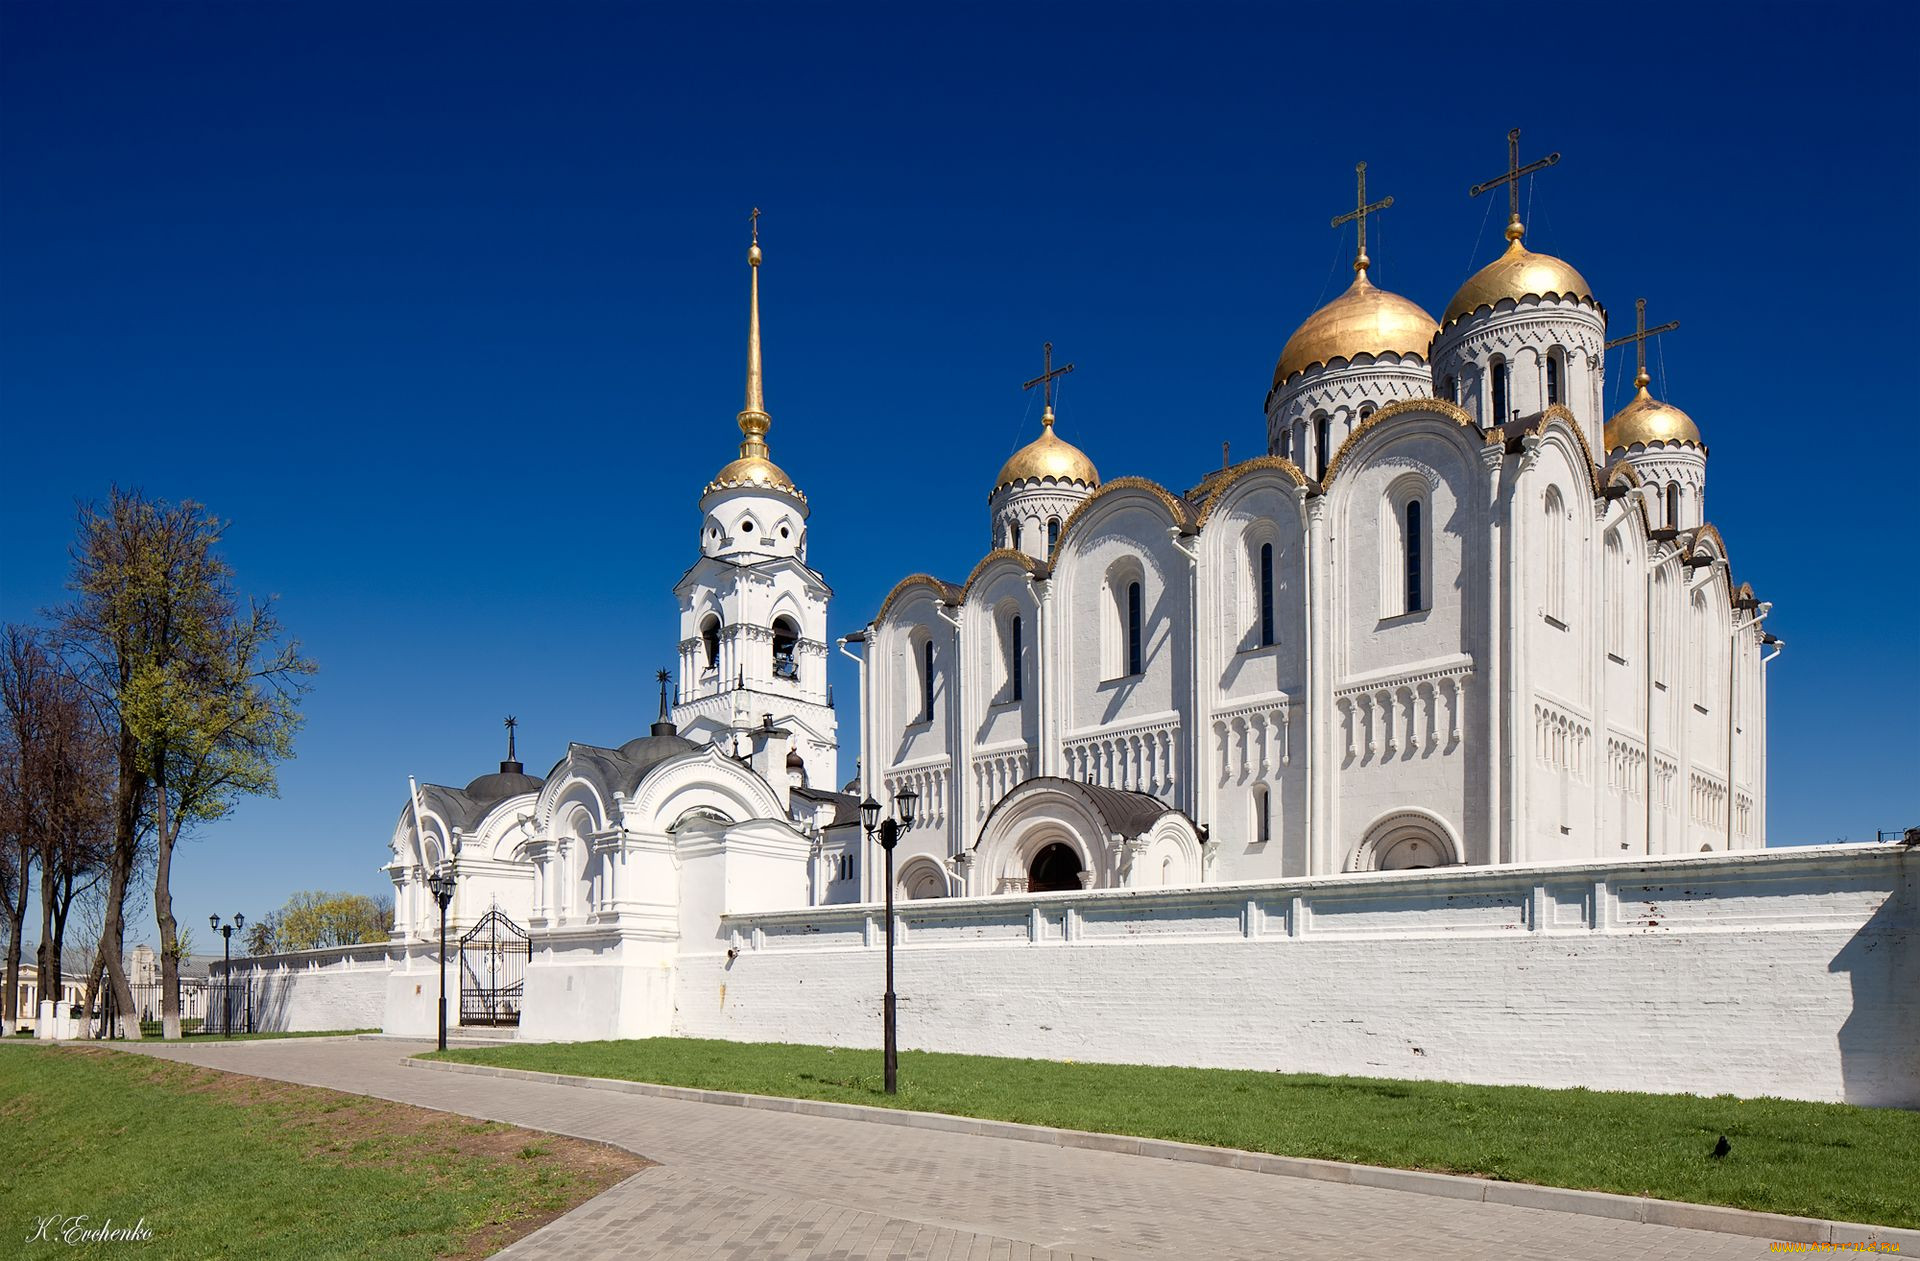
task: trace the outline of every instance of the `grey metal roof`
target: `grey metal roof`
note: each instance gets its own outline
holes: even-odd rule
[[[1129,838],[1141,836],[1165,815],[1182,813],[1174,807],[1149,794],[1076,781],[1056,776],[1036,776],[1023,781],[1010,790],[995,803],[981,827],[975,846],[991,825],[995,814],[1014,797],[1040,787],[1064,791],[1079,796],[1100,819],[1110,833]]]

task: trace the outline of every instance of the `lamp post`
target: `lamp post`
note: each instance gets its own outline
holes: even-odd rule
[[[446,935],[447,931],[447,912],[454,892],[455,882],[451,869],[438,871],[428,879],[428,888],[440,910],[439,953],[438,1049],[444,1051],[447,1045]]]
[[[879,843],[885,854],[885,988],[883,998],[883,1071],[885,1092],[890,1095],[897,1093],[896,997],[894,987],[895,924],[894,919],[894,854],[901,830],[912,828],[916,815],[918,793],[910,788],[905,788],[894,795],[895,816],[880,822],[880,804],[870,796],[860,805],[863,826],[871,842],[877,830]]]
[[[218,914],[210,915],[210,927],[221,934],[223,941],[223,1025],[225,1036],[230,1038],[232,1034],[231,971],[231,958],[230,947],[231,937],[235,931],[244,927],[245,921],[243,913],[235,913],[231,923],[223,924]]]

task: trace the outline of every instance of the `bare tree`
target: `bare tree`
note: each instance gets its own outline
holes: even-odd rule
[[[78,595],[61,613],[65,636],[114,741],[116,780],[99,965],[121,1011],[135,1010],[122,959],[127,894],[149,837],[154,865],[154,901],[160,944],[164,1037],[179,1037],[179,960],[170,886],[172,852],[183,834],[196,824],[224,817],[239,797],[277,792],[276,763],[292,755],[292,738],[300,723],[298,700],[314,667],[282,633],[271,604],[237,596],[230,567],[216,552],[225,524],[192,501],[170,504],[115,487],[105,505],[82,508],[70,587]]]

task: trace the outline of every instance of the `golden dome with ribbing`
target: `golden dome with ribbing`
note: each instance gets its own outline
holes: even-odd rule
[[[1043,413],[1043,434],[1013,454],[1002,467],[996,480],[995,490],[1026,481],[1051,479],[1057,482],[1083,484],[1091,488],[1099,486],[1099,476],[1093,462],[1080,449],[1057,437],[1054,432],[1055,416],[1050,406]]]
[[[744,487],[753,487],[783,493],[803,501],[805,497],[786,473],[769,459],[757,456],[749,456],[734,460],[721,468],[706,488],[706,492]]]
[[[1368,279],[1364,254],[1356,263],[1357,276],[1346,292],[1311,315],[1286,342],[1277,365],[1273,383],[1275,388],[1305,369],[1367,354],[1377,357],[1389,353],[1425,360],[1438,325],[1426,311],[1408,299],[1373,286]]]
[[[1637,396],[1606,423],[1603,435],[1604,446],[1609,453],[1637,446],[1650,446],[1656,443],[1671,445],[1702,445],[1701,435],[1695,423],[1681,410],[1651,397],[1647,387],[1649,379],[1643,372],[1636,380]]]
[[[1522,244],[1523,227],[1516,221],[1507,226],[1508,247],[1504,254],[1471,277],[1450,300],[1441,324],[1448,325],[1482,308],[1496,308],[1501,301],[1547,296],[1598,303],[1584,277],[1568,263],[1552,256],[1530,252]]]

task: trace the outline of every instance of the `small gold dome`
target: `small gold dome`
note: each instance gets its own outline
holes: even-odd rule
[[[1508,225],[1507,234],[1510,244],[1502,256],[1479,271],[1464,284],[1448,304],[1442,324],[1449,325],[1482,307],[1495,308],[1501,300],[1551,296],[1597,303],[1587,282],[1571,265],[1556,257],[1530,252],[1521,243],[1522,226],[1518,222]]]
[[[1054,432],[1055,417],[1049,406],[1043,414],[1043,432],[1040,437],[1013,454],[1001,468],[995,486],[996,490],[1025,481],[1050,479],[1060,482],[1074,482],[1097,488],[1100,480],[1094,464],[1081,450],[1057,437]]]
[[[1365,256],[1356,264],[1357,276],[1347,291],[1309,317],[1284,345],[1272,382],[1276,388],[1301,371],[1341,359],[1350,360],[1362,354],[1378,356],[1388,353],[1426,358],[1438,326],[1426,311],[1406,298],[1375,287],[1367,280]]]
[[[1681,410],[1653,398],[1647,390],[1648,378],[1643,374],[1635,380],[1639,390],[1633,400],[1606,423],[1603,436],[1604,446],[1609,453],[1638,445],[1649,446],[1657,442],[1673,445],[1702,445],[1701,435],[1695,423]]]
[[[758,456],[746,456],[730,462],[720,470],[706,488],[706,492],[743,487],[756,487],[790,495],[804,502],[806,498],[785,472],[769,459]]]

